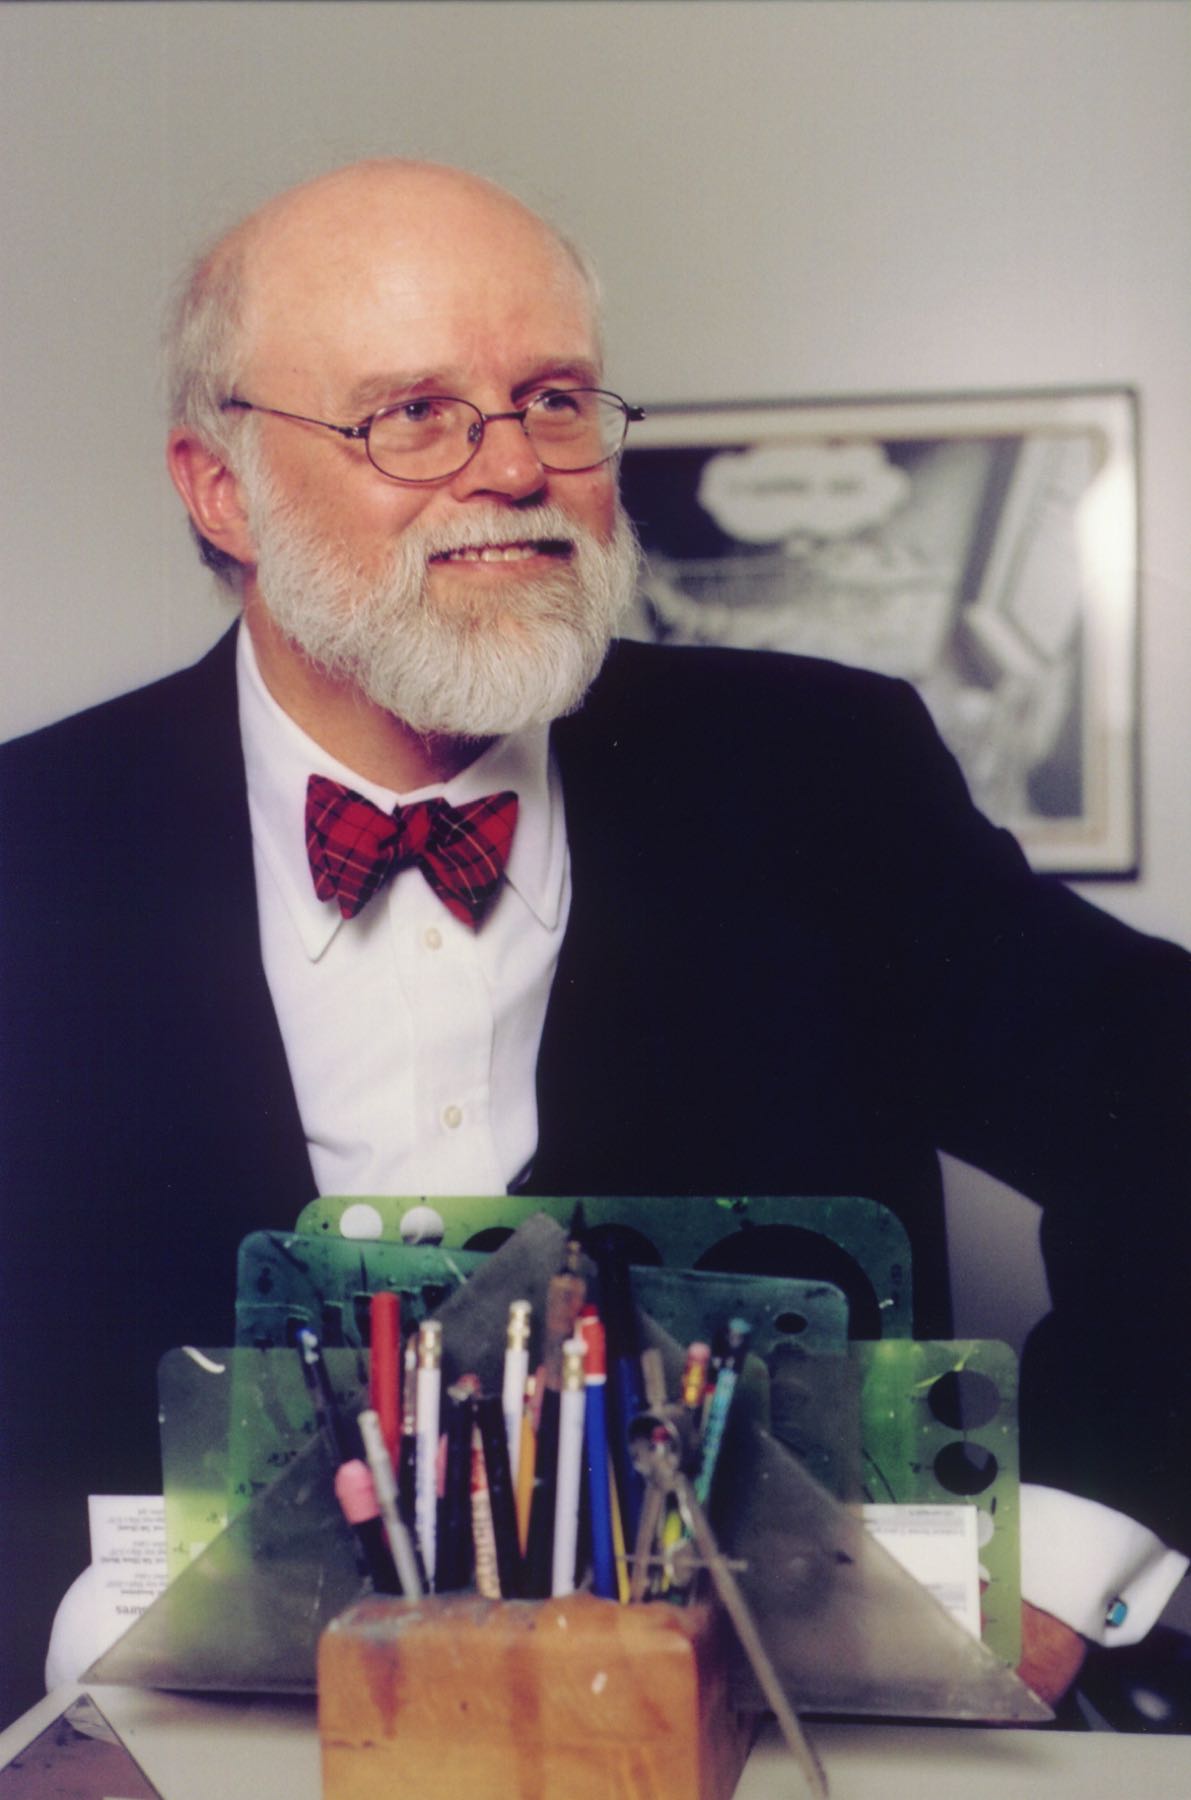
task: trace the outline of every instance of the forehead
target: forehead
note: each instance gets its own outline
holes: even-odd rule
[[[597,330],[591,294],[574,258],[543,223],[505,195],[448,188],[435,190],[351,192],[332,208],[320,197],[270,223],[250,252],[246,270],[247,366],[254,383],[270,382],[269,400],[336,406],[392,372],[417,380],[434,377],[452,385],[483,383],[506,388],[533,377],[535,363],[582,364],[598,371]]]

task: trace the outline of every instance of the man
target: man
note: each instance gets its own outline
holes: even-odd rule
[[[223,240],[195,270],[175,322],[169,467],[206,557],[242,594],[243,624],[193,670],[10,747],[4,764],[7,1268],[11,1520],[20,1627],[41,1646],[47,1605],[84,1561],[84,1493],[153,1488],[154,1363],[166,1346],[228,1340],[235,1246],[249,1229],[288,1225],[314,1192],[865,1193],[894,1206],[912,1234],[922,1330],[946,1329],[945,1258],[936,1146],[982,1164],[1040,1200],[1056,1311],[1035,1335],[1025,1367],[1024,1456],[1045,1514],[1065,1505],[1109,1547],[1033,1567],[1032,1674],[1057,1693],[1078,1666],[1084,1632],[1126,1607],[1131,1631],[1154,1615],[1187,1547],[1187,1381],[1174,1332],[1186,1277],[1191,964],[1030,876],[1014,844],[978,817],[912,694],[874,677],[801,660],[617,647],[597,674],[633,578],[633,545],[616,503],[615,460],[631,411],[604,391],[593,285],[576,253],[508,195],[454,170],[387,161],[348,168],[277,199]],[[396,833],[358,800],[415,806],[400,846],[425,854],[383,882],[358,866],[364,840],[393,852]],[[419,802],[440,797],[476,816],[478,844]]]

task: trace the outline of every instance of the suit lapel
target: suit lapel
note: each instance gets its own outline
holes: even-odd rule
[[[591,1191],[591,1171],[603,1168],[610,1187],[634,1177],[610,1167],[609,1123],[621,1115],[626,1081],[635,1085],[626,1068],[635,1033],[635,1014],[642,988],[641,956],[650,954],[638,923],[656,917],[657,900],[637,821],[641,803],[639,770],[634,788],[617,755],[622,685],[616,652],[580,712],[556,724],[552,739],[562,779],[572,878],[571,913],[547,1012],[538,1065],[539,1145],[529,1186],[540,1193]]]
[[[183,896],[171,929],[182,928],[179,949],[188,948],[184,983],[196,1023],[195,1053],[190,1064],[198,1101],[207,1109],[212,1147],[230,1186],[244,1192],[249,1182],[258,1190],[260,1215],[253,1223],[290,1224],[315,1187],[280,1033],[262,965],[249,814],[238,723],[234,628],[183,678],[174,705],[178,763],[175,892]]]

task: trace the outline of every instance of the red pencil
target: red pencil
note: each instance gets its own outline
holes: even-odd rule
[[[372,1409],[377,1413],[383,1438],[395,1468],[397,1467],[401,1419],[401,1359],[400,1304],[398,1296],[391,1292],[377,1292],[371,1296],[370,1312],[371,1361],[370,1366],[370,1397]]]

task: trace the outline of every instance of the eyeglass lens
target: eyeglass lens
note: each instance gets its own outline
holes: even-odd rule
[[[412,400],[374,417],[367,442],[371,459],[382,472],[411,479],[434,479],[462,469],[476,450],[484,432],[483,415],[468,402],[448,397],[432,396]],[[553,390],[535,397],[526,410],[523,426],[543,467],[560,471],[585,469],[600,464],[618,452],[627,432],[626,408],[618,397],[595,390]]]

